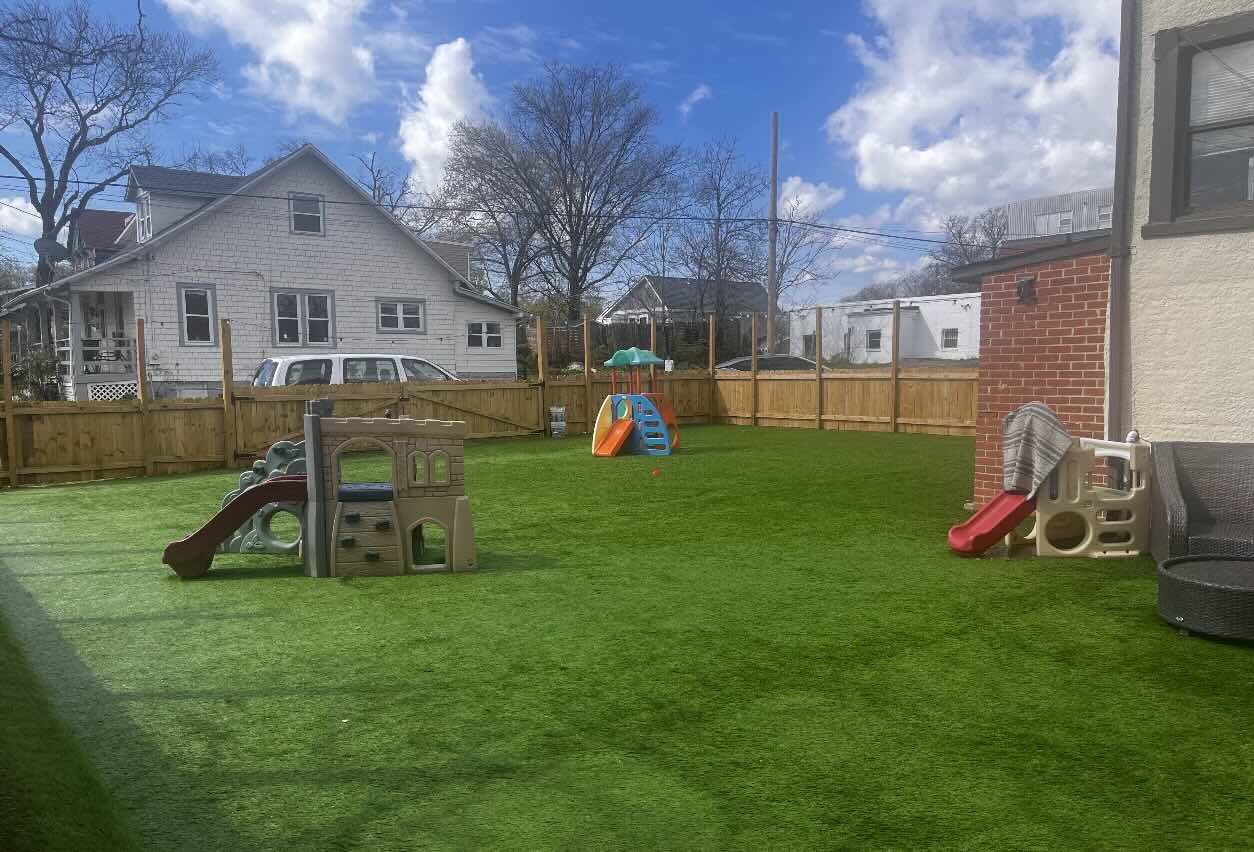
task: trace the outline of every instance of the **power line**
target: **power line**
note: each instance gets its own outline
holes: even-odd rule
[[[442,205],[422,205],[418,204],[398,205],[394,208],[371,201],[360,201],[323,199],[323,204],[380,208],[393,212],[401,210],[442,213],[494,214],[532,216],[542,215],[538,210],[493,209]],[[778,224],[846,234],[851,234],[931,245],[948,245],[950,240],[924,237],[789,219],[780,219]],[[640,220],[656,222],[672,222],[742,224],[770,224],[767,217],[731,217],[719,218],[684,215],[648,214],[633,214],[619,217],[624,220]],[[250,193],[228,192],[197,193],[173,187],[154,187],[149,190],[179,195],[245,198],[289,202],[289,197]],[[67,179],[68,183],[83,185],[128,188],[127,183]],[[962,247],[996,249],[995,244],[959,243]],[[23,179],[22,176],[0,174],[0,179]]]
[[[0,200],[0,206],[2,206],[19,212],[24,213],[37,219],[41,218],[38,214],[34,213],[29,210],[17,206]]]

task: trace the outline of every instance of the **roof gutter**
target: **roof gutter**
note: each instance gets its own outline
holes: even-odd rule
[[[1105,433],[1108,440],[1122,440],[1125,424],[1123,375],[1128,333],[1128,280],[1132,210],[1132,191],[1131,171],[1135,153],[1132,149],[1134,141],[1136,69],[1133,55],[1137,20],[1136,0],[1122,0],[1114,188],[1110,255],[1111,259],[1107,316],[1106,411]]]

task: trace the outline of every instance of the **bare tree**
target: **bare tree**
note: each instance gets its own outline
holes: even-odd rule
[[[185,168],[221,174],[244,176],[252,172],[252,158],[243,144],[239,143],[233,148],[222,150],[210,150],[197,147],[181,161],[180,166]]]
[[[834,281],[840,272],[832,273],[827,262],[844,248],[849,240],[821,227],[821,213],[806,206],[801,199],[794,198],[788,201],[780,212],[780,221],[777,242],[776,269],[780,295],[789,294],[795,301],[803,287],[825,281]]]
[[[724,139],[706,145],[697,152],[690,165],[688,214],[695,218],[680,231],[679,263],[699,290],[695,299],[699,313],[713,312],[720,320],[728,315],[727,282],[738,281],[760,282],[765,278],[766,263],[762,251],[765,233],[761,218],[762,207],[769,186],[760,171],[744,164],[734,140]]]
[[[353,157],[359,165],[359,174],[354,178],[378,205],[389,211],[419,236],[439,228],[446,223],[448,216],[441,199],[421,190],[412,176],[400,172],[384,162],[373,151],[366,155],[358,154]]]
[[[0,144],[0,153],[26,181],[29,199],[42,220],[41,237],[54,239],[72,215],[113,182],[123,177],[132,162],[151,162],[155,152],[143,131],[170,115],[182,99],[217,77],[216,61],[210,51],[195,49],[180,35],[146,32],[141,4],[134,25],[122,28],[105,19],[94,17],[90,5],[78,0],[59,6],[45,0],[26,0],[0,8],[0,131],[23,128],[38,163],[31,169],[8,140]],[[44,258],[39,265],[38,284],[53,280],[53,264]]]
[[[943,241],[931,250],[924,264],[890,281],[874,285],[859,292],[891,292],[885,296],[856,296],[860,298],[886,298],[890,297],[940,295],[968,292],[973,288],[971,284],[954,281],[950,275],[956,267],[997,257],[1009,229],[1005,208],[991,208],[973,216],[951,215],[941,221],[941,231],[944,235]]]
[[[612,276],[651,232],[657,196],[675,169],[678,148],[660,145],[654,137],[659,118],[653,108],[644,102],[640,88],[613,66],[576,67],[550,63],[539,78],[515,87],[504,126],[489,124],[469,126],[462,143],[473,148],[498,199],[509,201],[514,210],[534,213],[545,249],[540,269],[544,272],[543,282],[564,298],[569,319],[578,320],[587,295]]]
[[[497,297],[518,306],[534,281],[541,277],[540,261],[545,251],[541,235],[541,212],[528,209],[530,198],[517,184],[511,171],[488,157],[494,146],[512,144],[508,139],[495,138],[491,146],[483,144],[486,128],[459,122],[451,133],[441,195],[447,207],[446,233],[449,237],[475,245],[485,265],[490,287]]]

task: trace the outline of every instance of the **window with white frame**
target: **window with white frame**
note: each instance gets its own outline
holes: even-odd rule
[[[330,345],[332,341],[332,302],[330,293],[293,290],[289,291],[275,291],[272,295],[272,309],[274,321],[274,340],[277,345],[297,346],[302,345]]]
[[[377,309],[377,330],[387,333],[425,333],[425,303],[420,300],[389,300],[381,299],[376,301]]]
[[[291,219],[291,228],[294,233],[320,235],[324,234],[324,202],[320,196],[314,195],[292,193],[290,197]]]
[[[942,349],[957,349],[959,345],[959,328],[944,328],[942,331],[942,341],[941,343]]]
[[[137,242],[144,242],[152,237],[152,221],[151,198],[149,194],[145,193],[139,196],[136,224]]]
[[[497,322],[469,322],[468,327],[467,346],[471,348],[502,348],[502,341],[501,324]]]
[[[212,345],[216,342],[214,331],[216,320],[216,308],[213,288],[207,286],[185,285],[179,288],[181,342],[185,345]]]
[[[867,330],[866,335],[866,349],[869,351],[880,351],[882,342],[882,330]]]

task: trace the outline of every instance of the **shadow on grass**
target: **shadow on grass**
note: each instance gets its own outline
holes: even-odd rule
[[[203,796],[186,795],[187,791],[203,789],[203,779],[183,773],[163,755],[161,748],[130,722],[124,704],[99,681],[34,598],[16,578],[15,574],[0,558],[0,600],[4,600],[3,614],[18,640],[32,669],[48,689],[57,713],[66,720],[80,742],[93,742],[97,751],[90,747],[84,749],[97,772],[112,766],[143,766],[146,776],[159,780],[164,792],[161,805],[162,820],[158,831],[143,831],[120,815],[145,808],[137,788],[105,774],[117,815],[133,829],[144,847],[241,850],[254,848],[233,830],[225,815]],[[64,813],[40,815],[46,819],[69,819],[79,816],[68,802]],[[44,680],[49,672],[57,672],[55,684]],[[115,755],[111,750],[125,747],[127,754]]]
[[[236,580],[283,579],[305,578],[302,562],[273,563],[268,561],[248,563],[232,561],[220,564],[216,559],[214,565],[204,576],[186,581],[180,579],[167,567],[167,579],[174,582],[206,582]]]

